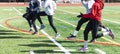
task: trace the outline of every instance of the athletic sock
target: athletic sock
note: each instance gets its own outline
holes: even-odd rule
[[[33,29],[33,27],[30,27],[30,29]]]
[[[84,41],[84,48],[87,48],[88,46],[88,41]]]
[[[108,35],[110,33],[108,32],[103,32],[103,36]]]
[[[101,31],[106,32],[107,30],[108,29],[102,28],[101,27]]]
[[[76,36],[78,32],[78,31],[75,30],[73,34],[73,36]]]

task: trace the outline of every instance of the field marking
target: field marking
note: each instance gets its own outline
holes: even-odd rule
[[[62,50],[60,51],[65,51],[65,54],[70,54],[68,50],[67,50],[59,43],[54,39],[47,33],[43,30],[39,30],[43,33],[44,34],[54,43]],[[40,28],[40,27],[36,25],[38,29]]]
[[[8,19],[4,22],[6,26],[9,26],[7,27],[14,29],[12,30],[17,31],[27,34],[31,34],[31,32],[27,31],[22,29],[16,28],[15,27],[10,25],[8,22],[11,20],[15,19],[17,18],[10,18],[12,19]],[[35,34],[38,36],[44,36],[44,34]]]
[[[21,15],[23,15],[23,13],[22,13],[14,7],[12,8],[19,13]]]
[[[64,10],[56,9],[63,12],[65,12],[71,14],[78,15],[79,13],[67,11],[68,10]],[[120,25],[120,22],[108,20],[109,19],[103,19],[102,17],[102,20],[110,22],[115,23]]]
[[[3,9],[3,11],[13,11],[13,9]]]
[[[100,53],[98,54],[105,54],[107,53],[97,48],[94,50]]]
[[[33,50],[30,50],[30,54],[35,54]]]
[[[68,51],[76,51],[78,50],[72,49],[68,49]],[[54,51],[58,51],[62,52],[62,50],[52,50]]]
[[[65,21],[57,18],[54,18],[60,21],[64,22],[75,27],[77,27],[71,23]],[[65,12],[71,14],[76,14],[78,13],[71,12],[64,10],[57,9],[60,11]],[[118,44],[120,44],[116,42],[111,40],[104,37],[101,37],[104,39],[113,43]],[[113,23],[117,23],[119,22],[115,22]],[[111,22],[113,22],[112,20]]]
[[[55,44],[66,54],[72,54],[59,43],[54,39],[51,37],[50,36],[50,35],[43,30],[39,30],[44,34]],[[21,16],[22,14],[22,13],[14,7],[12,8],[19,13]]]
[[[50,36],[50,35],[43,30],[39,30],[44,34],[55,44],[62,50],[60,51],[64,51],[65,53],[66,54],[72,54],[67,50],[59,43],[54,39],[51,37]]]

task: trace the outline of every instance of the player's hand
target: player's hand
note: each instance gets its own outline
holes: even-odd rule
[[[83,14],[80,12],[80,15],[76,16],[79,18],[82,17]]]

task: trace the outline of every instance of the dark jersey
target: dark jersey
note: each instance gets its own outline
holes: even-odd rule
[[[34,9],[38,7],[40,5],[36,2],[30,2],[29,5],[30,9]],[[35,11],[37,11],[36,9]]]

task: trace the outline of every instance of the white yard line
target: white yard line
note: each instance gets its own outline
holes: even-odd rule
[[[23,15],[23,13],[22,13],[14,7],[12,8],[19,13],[21,15]]]
[[[66,49],[59,43],[54,39],[51,37],[50,36],[50,35],[43,30],[39,30],[44,34],[55,44],[61,49],[61,51],[65,52],[65,54],[72,54]]]
[[[63,12],[65,12],[71,14],[73,14],[77,16],[79,13],[67,11],[68,10],[64,10],[56,9]],[[109,19],[101,19],[109,22],[115,23],[120,25],[120,22],[108,20]]]
[[[44,34],[55,44],[66,54],[72,54],[66,49],[59,43],[51,37],[50,36],[50,35],[43,30],[40,31]],[[22,13],[14,7],[12,8],[19,13],[21,16],[22,14]],[[37,27],[38,27],[38,26],[37,25]],[[34,52],[33,51],[33,53],[34,53]]]
[[[59,21],[63,22],[74,27],[75,27],[77,26],[70,23],[60,19],[56,17],[53,18]]]
[[[107,53],[97,48],[94,50],[96,51],[100,54],[105,54]]]

